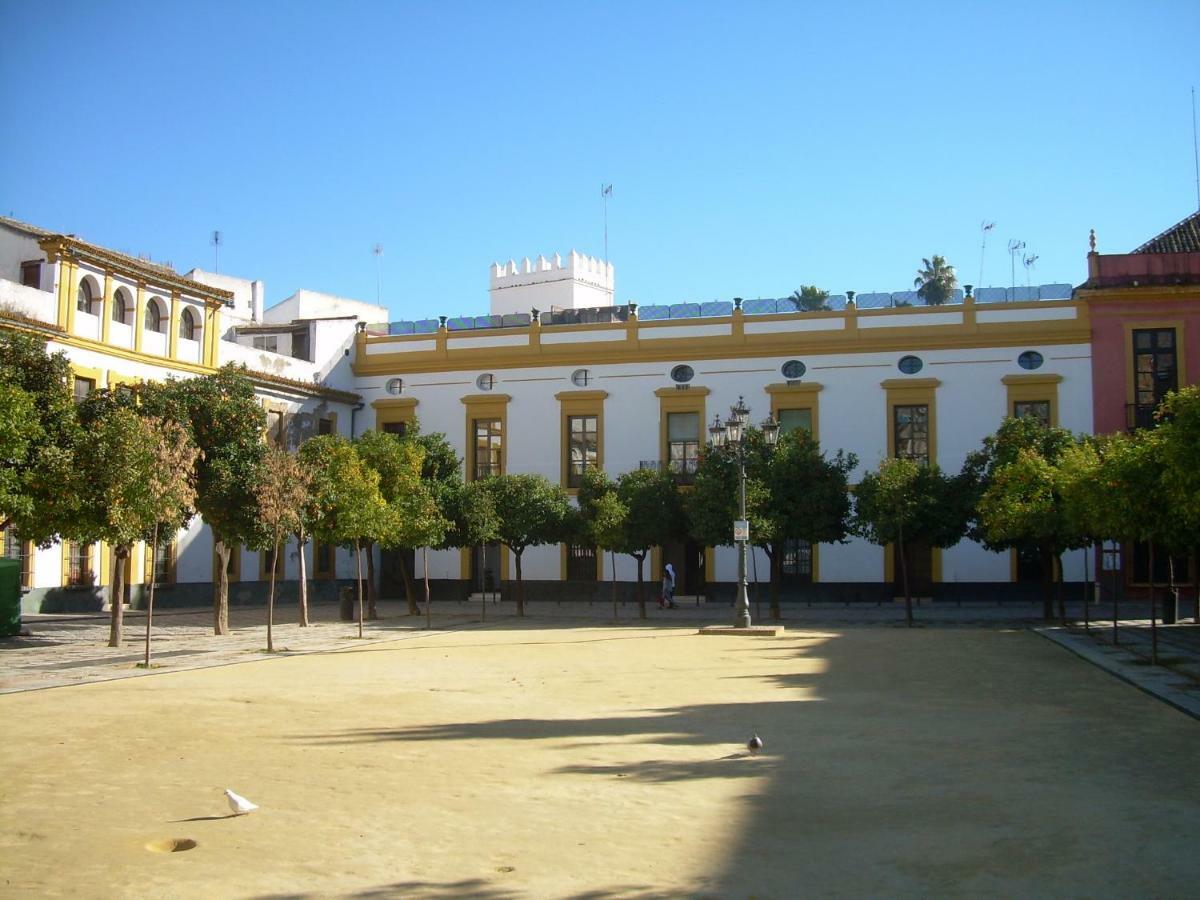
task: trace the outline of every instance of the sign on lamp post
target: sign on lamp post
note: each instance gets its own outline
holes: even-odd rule
[[[733,538],[735,542],[745,542],[749,540],[749,521],[743,520],[734,520]]]

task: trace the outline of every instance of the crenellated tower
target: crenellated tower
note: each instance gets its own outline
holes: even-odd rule
[[[565,259],[556,253],[550,260],[540,254],[534,261],[527,257],[519,264],[512,259],[505,264],[493,263],[490,270],[490,305],[492,314],[526,313],[535,308],[544,311],[555,309],[576,309],[614,305],[614,268],[611,262],[572,251]]]

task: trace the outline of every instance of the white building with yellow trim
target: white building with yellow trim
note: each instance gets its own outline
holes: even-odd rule
[[[584,308],[598,267],[574,253],[570,259],[492,267],[492,316],[431,319],[370,327],[358,337],[355,357],[356,389],[371,409],[374,428],[393,428],[416,415],[424,431],[444,432],[462,458],[468,479],[495,472],[540,474],[571,488],[581,465],[598,465],[611,475],[645,466],[669,467],[685,482],[706,442],[708,423],[743,397],[756,421],[770,412],[787,427],[808,427],[827,450],[852,450],[861,461],[853,479],[885,457],[900,454],[931,460],[953,473],[1007,415],[1036,415],[1077,432],[1092,431],[1091,332],[1087,305],[1072,301],[1070,284],[983,293],[985,299],[957,294],[953,303],[935,308],[913,305],[913,293],[833,298],[830,311],[800,312],[784,301]],[[793,596],[870,600],[892,597],[893,563],[891,551],[857,539],[845,544],[789,547],[783,577]],[[942,597],[1012,595],[1014,582],[1036,579],[1012,554],[996,554],[967,541],[913,560],[922,592]],[[554,546],[526,550],[522,569],[535,597],[581,596],[611,577],[610,561],[596,559],[589,549]],[[736,579],[735,550],[683,545],[656,550],[647,576],[656,580],[666,559],[674,561],[682,593],[726,593]],[[511,576],[511,554],[494,549],[431,554],[430,577],[453,595]],[[628,583],[637,577],[632,558],[616,558],[616,579]],[[1066,579],[1083,579],[1083,554],[1067,559]],[[766,558],[754,560],[759,579],[769,579]],[[611,285],[611,266],[601,274]]]
[[[361,404],[353,386],[350,354],[357,320],[382,316],[381,307],[343,300],[332,314],[323,316],[311,293],[302,308],[292,298],[265,310],[263,284],[194,270],[184,276],[165,266],[0,217],[0,327],[28,331],[46,338],[48,351],[68,354],[75,393],[212,373],[226,362],[245,363],[268,415],[268,439],[293,447],[310,435],[329,431],[351,435]],[[39,549],[9,532],[4,535],[5,553],[22,559],[23,609],[29,612],[98,608],[106,603],[111,574],[108,548],[104,544],[76,546],[70,542]],[[159,595],[168,606],[209,603],[213,569],[212,534],[197,518],[188,529],[164,540],[157,573],[150,572],[150,555],[144,546],[135,547],[127,580],[134,603],[152,576],[165,588]],[[267,576],[261,554],[244,549],[235,555],[231,601],[258,599]],[[309,547],[308,571],[324,582],[353,576],[349,554],[324,548],[316,553]],[[284,558],[284,577],[298,576],[295,547]]]

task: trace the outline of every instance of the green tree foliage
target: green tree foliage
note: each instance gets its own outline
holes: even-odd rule
[[[257,400],[244,366],[227,365],[214,374],[189,379],[147,384],[140,389],[142,406],[148,413],[183,423],[203,455],[197,467],[197,509],[213,532],[218,563],[218,576],[214,589],[214,634],[228,635],[228,567],[233,548],[243,544],[253,546],[261,543],[255,487],[260,481],[260,469],[267,450],[263,440],[267,415]]]
[[[918,270],[914,283],[918,294],[929,306],[940,306],[949,301],[958,283],[957,277],[953,266],[948,265],[944,257],[934,254],[931,259],[922,259],[923,267]]]
[[[509,475],[491,476],[481,481],[482,489],[489,495],[496,514],[496,538],[514,554],[516,571],[518,615],[524,616],[524,586],[522,576],[522,556],[527,547],[555,543],[562,539],[571,515],[571,506],[567,495],[561,486],[552,483],[540,475],[523,474]]]
[[[1045,575],[1043,614],[1047,620],[1052,619],[1052,585],[1056,566],[1061,580],[1061,555],[1068,550],[1083,546],[1086,541],[1065,512],[1062,497],[1062,479],[1058,470],[1060,458],[1076,441],[1068,430],[1045,425],[1033,417],[1006,419],[994,435],[985,438],[981,449],[969,454],[963,472],[964,496],[972,499],[975,510],[969,535],[992,551],[1016,550],[1036,553],[1042,558]],[[1008,467],[1014,467],[1012,473],[1004,474]]]
[[[784,540],[804,540],[813,544],[844,542],[849,534],[851,506],[847,477],[857,465],[857,456],[839,450],[832,458],[826,458],[817,442],[801,428],[780,436],[774,451],[767,446],[760,430],[752,427],[746,430],[747,513],[752,543],[764,550],[770,561],[770,607],[773,618],[780,619],[779,586]],[[732,528],[738,512],[737,462],[735,452],[727,448],[709,448],[698,469],[694,489],[685,498],[692,537],[709,546],[732,545]]]
[[[395,513],[381,495],[379,474],[365,463],[348,440],[338,435],[323,435],[309,440],[302,445],[299,452],[300,463],[311,474],[314,518],[313,533],[320,542],[350,547],[355,550],[357,571],[358,627],[359,638],[363,636],[364,602],[362,587],[362,545],[367,541],[384,542],[390,540],[397,528]]]
[[[855,532],[880,547],[893,543],[900,567],[906,604],[906,622],[911,627],[913,623],[912,598],[909,584],[905,549],[910,543],[919,542],[934,547],[952,546],[961,539],[966,529],[966,506],[962,498],[963,491],[960,480],[944,476],[936,465],[921,465],[909,459],[888,458],[881,461],[877,470],[865,474],[855,491]]]
[[[392,434],[369,430],[356,440],[355,445],[360,456],[369,467],[379,473],[381,493],[395,515],[395,529],[381,546],[410,548],[423,547],[438,544],[444,537],[446,525],[437,505],[431,480],[424,479],[425,443],[411,439],[404,439]],[[368,581],[372,595],[370,617],[374,618],[374,580],[373,565],[369,565]],[[409,614],[418,614],[410,591],[409,600]]]
[[[806,312],[829,311],[830,307],[828,303],[829,291],[820,289],[813,285],[806,285],[793,292],[788,299],[792,301],[798,310]]]
[[[64,352],[48,354],[43,338],[13,330],[0,330],[0,476],[0,531],[19,518],[27,519],[34,514],[32,498],[28,492],[27,481],[43,448],[70,443],[77,421],[70,388],[70,365]]]
[[[616,494],[616,486],[602,470],[590,467],[585,469],[577,497],[579,509],[578,520],[579,542],[595,546],[602,552],[609,552],[612,565],[611,592],[614,620],[619,619],[615,565],[615,556],[622,543],[622,535],[628,511]]]
[[[285,547],[289,536],[303,531],[303,516],[311,491],[311,477],[296,457],[279,448],[270,447],[266,453],[255,490],[260,528],[268,536],[264,549],[270,549],[274,563],[270,568],[267,631],[267,652],[273,652],[273,626],[276,579],[281,547]]]
[[[688,533],[687,516],[679,490],[670,474],[651,469],[640,469],[620,474],[612,492],[601,494],[591,518],[591,528],[599,546],[633,557],[637,564],[636,596],[640,618],[646,619],[644,584],[644,562],[651,548],[683,538]]]
[[[198,452],[186,432],[176,422],[142,417],[125,406],[113,405],[77,433],[71,445],[41,454],[33,479],[37,485],[38,523],[30,523],[23,531],[43,543],[54,536],[86,544],[106,541],[112,549],[113,569],[109,646],[121,646],[125,563],[135,542],[147,539],[153,542],[159,528],[176,531],[191,517],[195,496],[192,480]],[[44,530],[39,533],[35,525],[41,524]]]
[[[1176,516],[1181,543],[1179,550],[1190,553],[1194,575],[1193,592],[1193,617],[1200,623],[1200,560],[1196,553],[1200,546],[1200,387],[1195,385],[1168,395],[1161,408],[1162,421],[1158,429],[1162,443],[1162,452],[1165,466],[1164,479],[1170,498],[1172,515]]]

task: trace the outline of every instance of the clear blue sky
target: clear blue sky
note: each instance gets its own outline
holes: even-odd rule
[[[922,4],[918,3],[332,3],[0,2],[0,100],[7,111],[0,148],[0,213],[187,268],[213,266],[210,232],[222,231],[221,272],[265,279],[270,303],[303,286],[373,301],[377,290],[373,244],[382,243],[383,298],[393,316],[484,313],[489,262],[571,250],[603,254],[601,182],[613,183],[608,240],[619,300],[647,303],[785,295],[806,282],[838,292],[908,289],[922,256],[944,254],[967,283],[979,283],[981,220],[992,220],[983,284],[1009,284],[1008,239],[1020,238],[1038,255],[1033,282],[1083,281],[1088,228],[1096,228],[1102,253],[1127,251],[1197,209],[1189,86],[1200,83],[1200,2]]]

